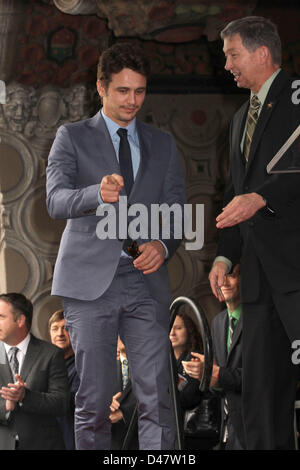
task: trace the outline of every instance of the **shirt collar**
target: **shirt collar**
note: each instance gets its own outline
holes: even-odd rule
[[[30,340],[30,333],[26,334],[28,335],[18,344],[14,346],[19,348],[18,349],[24,354],[25,357]],[[3,343],[7,354],[8,354],[10,350],[13,346]]]
[[[124,360],[128,359],[120,353],[120,362],[123,363],[124,361]]]
[[[102,116],[106,124],[108,130],[111,137],[112,138],[114,137],[118,130],[121,126],[107,116],[105,114],[102,107],[101,112]],[[129,125],[125,127],[122,128],[127,129],[128,133],[128,137],[129,136],[136,142],[137,138],[136,119],[135,117],[132,122],[131,120]]]
[[[239,305],[233,312],[229,312],[228,308],[227,310],[229,318],[230,317],[232,317],[237,321],[239,320],[241,313],[242,309],[241,311],[241,304],[239,304]]]
[[[251,92],[251,99],[253,95],[256,94],[261,103],[261,109],[263,105],[268,93],[271,86],[274,80],[278,74],[281,70],[280,68],[274,72],[264,83],[258,92],[259,93],[255,93]]]

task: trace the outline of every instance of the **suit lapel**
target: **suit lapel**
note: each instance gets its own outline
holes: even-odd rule
[[[244,175],[245,169],[245,161],[244,156],[241,150],[241,143],[246,123],[247,115],[248,114],[249,102],[245,102],[236,116],[235,120],[236,124],[231,131],[233,132],[232,139],[233,145],[235,146],[234,153],[237,157],[235,160],[240,167],[243,176]]]
[[[105,162],[110,170],[110,174],[116,173],[120,175],[120,169],[113,144],[108,130],[105,123],[100,110],[94,117],[90,119],[87,125],[93,130],[90,137],[93,141],[89,144],[94,147],[98,153],[97,158],[101,159],[101,161]]]
[[[33,335],[31,335],[26,354],[20,373],[21,378],[25,381],[34,364],[35,364],[40,352],[40,349],[38,343],[36,339]]]
[[[1,341],[0,343],[0,373],[2,378],[2,382],[4,386],[14,381],[10,367],[8,363],[8,359],[6,353],[4,345]]]
[[[256,150],[263,135],[264,131],[271,116],[273,112],[276,107],[278,100],[278,96],[285,85],[288,79],[287,73],[281,71],[274,80],[270,88],[259,117],[253,136],[250,150],[246,172],[247,172],[252,163],[255,159]]]
[[[225,309],[223,317],[220,322],[220,327],[219,331],[221,340],[220,343],[220,347],[221,351],[220,352],[222,356],[222,363],[225,364],[227,359],[227,346],[228,318],[228,313]]]
[[[139,167],[132,189],[129,200],[133,199],[135,194],[139,187],[142,179],[145,174],[147,166],[148,166],[151,154],[151,147],[152,135],[149,129],[145,127],[142,123],[137,120],[136,122],[140,148],[140,163]]]

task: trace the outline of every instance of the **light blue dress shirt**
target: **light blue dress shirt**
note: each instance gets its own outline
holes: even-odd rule
[[[133,171],[134,180],[135,180],[139,166],[140,162],[140,148],[138,135],[136,127],[136,118],[134,118],[128,126],[121,128],[128,130],[128,141],[130,146],[131,152]],[[105,115],[103,109],[101,109],[101,113],[105,122],[111,138],[116,154],[117,159],[119,162],[119,152],[120,138],[117,132],[121,126],[109,118]]]
[[[137,173],[139,168],[141,155],[140,152],[140,147],[138,135],[136,125],[136,118],[134,118],[127,127],[121,127],[127,130],[128,140],[130,146],[131,152],[133,172],[134,180],[135,180]],[[115,151],[117,159],[119,163],[119,154],[120,136],[116,133],[121,126],[106,116],[102,107],[101,113],[106,125],[112,141]],[[98,204],[104,204],[101,198],[100,193],[100,186],[99,184],[98,199]],[[161,240],[166,252],[165,259],[168,257],[168,251],[166,246]],[[122,256],[128,256],[122,249]]]
[[[135,180],[138,170],[140,162],[140,148],[138,135],[136,127],[136,117],[127,127],[122,127],[128,131],[128,140],[130,147],[132,160],[133,174]],[[112,141],[115,151],[117,160],[119,163],[119,152],[120,138],[117,132],[121,126],[115,122],[105,115],[103,109],[101,109],[101,113],[106,125]],[[103,204],[100,194],[100,190],[98,192],[98,203]],[[98,188],[100,189],[100,184]]]

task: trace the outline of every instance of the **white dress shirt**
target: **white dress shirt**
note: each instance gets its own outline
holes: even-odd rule
[[[19,364],[19,375],[20,374],[27,350],[30,340],[30,333],[28,333],[26,337],[18,344],[14,346],[9,345],[5,343],[4,344],[5,350],[8,358],[9,364],[10,364],[12,353],[12,348],[16,346],[19,350],[17,353],[17,357]]]

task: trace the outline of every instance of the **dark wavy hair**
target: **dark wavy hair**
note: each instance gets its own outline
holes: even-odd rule
[[[33,306],[30,300],[26,298],[23,294],[17,293],[9,293],[5,294],[0,294],[0,300],[1,300],[11,305],[11,309],[13,313],[15,322],[22,313],[25,317],[27,330],[30,331],[32,322],[33,310]]]
[[[201,335],[198,330],[195,323],[189,315],[185,312],[180,312],[176,315],[178,316],[182,319],[186,328],[187,332],[187,342],[185,346],[185,351],[186,353],[202,351],[203,347],[202,346],[202,340]]]
[[[97,79],[101,81],[105,89],[107,89],[109,84],[112,79],[112,74],[120,73],[124,68],[128,68],[148,78],[150,74],[150,64],[143,51],[141,48],[132,43],[125,43],[120,42],[115,44],[104,51],[101,55],[99,59],[97,73]]]

